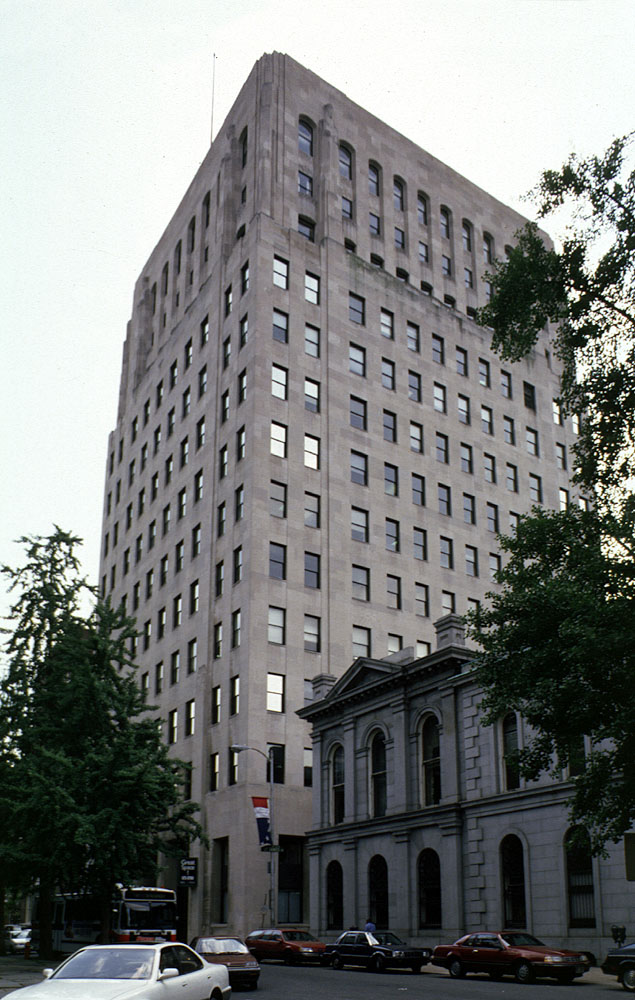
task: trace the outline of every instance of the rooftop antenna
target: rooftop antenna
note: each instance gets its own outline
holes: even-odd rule
[[[213,55],[212,86],[211,109],[211,117],[210,140],[210,146],[213,142],[213,134],[214,112],[215,81],[215,71],[216,55],[214,52]]]

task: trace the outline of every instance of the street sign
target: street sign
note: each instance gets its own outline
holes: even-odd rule
[[[179,887],[197,887],[198,865],[198,858],[184,858],[179,858]]]

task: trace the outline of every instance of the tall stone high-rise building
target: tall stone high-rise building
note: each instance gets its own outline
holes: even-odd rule
[[[422,656],[433,646],[435,619],[483,600],[499,562],[496,531],[507,531],[534,502],[556,507],[576,498],[566,468],[575,430],[556,405],[560,377],[547,332],[525,364],[500,364],[474,314],[489,293],[484,273],[513,240],[524,219],[288,57],[274,52],[259,59],[136,283],[123,358],[117,425],[109,440],[103,525],[102,589],[138,620],[139,680],[165,720],[165,736],[177,756],[193,763],[191,796],[200,802],[211,850],[200,850],[198,886],[189,890],[189,931],[248,930],[268,924],[268,857],[259,847],[251,797],[268,795],[267,763],[258,752],[231,750],[238,744],[272,756],[274,775],[276,920],[307,923],[309,881],[304,836],[311,824],[311,750],[308,724],[295,715],[312,693],[311,677],[338,670],[359,655],[378,657],[410,645]]]

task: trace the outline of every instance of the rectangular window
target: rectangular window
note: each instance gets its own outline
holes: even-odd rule
[[[239,374],[237,378],[237,391],[238,403],[239,405],[245,401],[247,393],[247,373],[245,368]]]
[[[220,756],[218,752],[210,753],[210,778],[209,789],[211,793],[219,789],[220,779]]]
[[[316,470],[320,468],[320,439],[312,435],[304,434],[304,466]]]
[[[526,446],[527,452],[531,455],[538,456],[539,452],[539,443],[537,430],[526,426]]]
[[[288,369],[272,363],[271,376],[271,394],[275,397],[283,400],[287,399]]]
[[[529,474],[529,493],[531,502],[537,504],[542,502],[542,485],[540,476]]]
[[[359,600],[367,602],[370,600],[370,571],[367,567],[363,567],[358,565],[352,565],[352,595],[353,599]]]
[[[226,478],[228,471],[228,446],[225,445],[220,448],[218,455],[218,474],[220,479]]]
[[[217,659],[222,656],[223,648],[223,626],[221,621],[214,624],[214,658]]]
[[[349,371],[362,377],[366,377],[366,353],[365,349],[351,343],[349,346]]]
[[[316,616],[304,614],[304,650],[308,652],[320,652],[321,647],[320,626],[320,618]]]
[[[232,287],[230,284],[224,292],[224,311],[225,317],[229,316],[232,310],[233,296]]]
[[[278,543],[270,542],[269,547],[269,574],[270,578],[281,580],[286,580],[286,546]]]
[[[569,491],[564,488],[559,488],[559,508],[562,512],[568,508],[570,500],[569,495]]]
[[[192,699],[186,702],[185,709],[185,732],[184,734],[186,737],[195,735],[195,700]]]
[[[552,413],[553,423],[557,425],[563,425],[563,415],[561,405],[557,399],[552,399]]]
[[[168,744],[172,745],[176,743],[178,738],[178,710],[174,709],[169,712],[168,719],[168,735],[167,740]]]
[[[391,390],[395,390],[395,363],[386,358],[382,358],[381,367],[381,382],[384,387]]]
[[[355,507],[351,507],[351,535],[352,539],[360,542],[367,543],[369,539],[369,516],[368,511]]]
[[[408,398],[413,401],[417,402],[421,402],[422,396],[422,391],[421,374],[408,370]]]
[[[199,609],[200,589],[198,579],[190,584],[189,593],[189,611],[190,615],[196,614]]]
[[[285,777],[285,746],[278,744],[268,744],[267,747],[268,756],[266,772],[266,780],[270,781],[270,766],[273,765],[273,783],[284,783]]]
[[[505,416],[503,418],[503,423],[504,441],[509,444],[515,445],[515,430],[513,417]]]
[[[349,291],[349,317],[350,321],[359,325],[365,325],[365,299]]]
[[[501,378],[501,393],[503,397],[511,399],[512,397],[512,376],[508,371],[501,370],[500,376]]]
[[[242,578],[243,562],[243,553],[242,546],[237,546],[233,552],[233,583],[234,585],[240,582]]]
[[[491,383],[490,374],[490,365],[488,361],[479,357],[478,364],[479,381],[482,386],[489,388]]]
[[[310,197],[313,195],[313,178],[309,175],[302,171],[298,171],[298,192],[303,195]]]
[[[360,485],[367,486],[368,482],[368,459],[366,455],[355,451],[351,451],[351,462],[350,466],[351,478],[351,482],[356,483]]]
[[[391,496],[398,496],[399,491],[398,474],[398,467],[395,466],[389,463],[384,463],[384,494]]]
[[[345,219],[352,220],[353,216],[353,201],[349,198],[342,196],[341,203],[342,213],[342,217]]]
[[[287,452],[287,427],[272,420],[270,432],[270,453],[278,457],[286,458]]]
[[[232,613],[232,648],[237,648],[240,646],[241,636],[241,612],[239,608]]]
[[[378,236],[381,234],[381,222],[380,217],[377,213],[369,212],[369,228],[371,235]]]
[[[535,387],[531,384],[527,382],[523,382],[523,395],[525,406],[534,411],[536,410],[536,396]]]
[[[395,247],[402,250],[405,249],[405,234],[404,230],[399,227],[394,227],[394,237]]]
[[[486,482],[495,484],[497,480],[496,471],[496,461],[495,456],[485,453],[484,453],[483,458],[484,478]]]
[[[320,558],[319,554],[308,552],[304,552],[304,586],[315,590],[320,588]]]
[[[478,569],[478,551],[476,547],[467,545],[465,547],[465,567],[466,575],[473,577],[478,577],[479,574]]]
[[[435,435],[435,446],[436,460],[444,464],[449,464],[449,441],[447,435],[437,432]]]
[[[442,536],[440,538],[440,566],[443,568],[454,569],[453,546],[453,539]]]
[[[410,424],[410,450],[417,453],[423,453],[424,449],[423,426],[421,424],[411,421]]]
[[[458,414],[459,422],[466,425],[470,425],[470,401],[468,397],[459,394],[457,398]]]
[[[397,415],[391,411],[383,410],[383,434],[384,440],[395,444],[397,440]]]
[[[401,579],[400,577],[388,574],[386,578],[387,602],[387,606],[393,609],[400,610],[402,606],[401,587]]]
[[[415,559],[422,561],[427,561],[427,533],[425,529],[414,527],[413,530],[413,554]]]
[[[285,609],[277,607],[269,606],[268,613],[268,642],[274,644],[285,645],[286,614]]]
[[[288,342],[288,315],[280,310],[274,309],[273,312],[273,339],[284,344]]]
[[[351,395],[349,403],[349,413],[350,425],[364,431],[367,431],[367,405],[366,401]]]
[[[309,272],[305,272],[305,300],[313,304],[319,304],[320,298],[320,277]]]
[[[309,492],[305,492],[304,497],[304,523],[306,527],[316,528],[320,528],[320,496]]]
[[[494,431],[493,426],[493,413],[491,408],[483,405],[481,407],[481,425],[483,432],[489,435],[493,435]]]
[[[499,518],[498,505],[489,502],[486,504],[487,518],[487,527],[489,531],[496,533],[499,531]]]
[[[369,657],[371,654],[371,632],[369,628],[353,625],[352,630],[352,654],[353,658],[362,657]]]
[[[435,411],[442,413],[447,413],[447,398],[446,387],[443,385],[438,383],[434,383],[433,388],[433,404]]]
[[[218,724],[221,720],[221,687],[219,685],[212,688],[211,715],[211,724]]]
[[[284,675],[273,673],[267,673],[266,705],[267,711],[282,713],[285,711],[285,679]]]
[[[309,356],[317,358],[320,354],[320,332],[318,328],[309,324],[305,324],[305,353]]]
[[[513,492],[518,492],[518,473],[517,466],[508,462],[506,465],[506,486],[508,491]]]
[[[432,336],[432,359],[434,362],[442,365],[445,364],[445,359],[444,342],[443,338],[434,334]]]
[[[476,505],[474,496],[463,492],[463,519],[466,524],[476,524]]]
[[[451,489],[449,486],[442,484],[438,484],[438,505],[439,513],[450,517],[452,512],[451,505]]]
[[[275,481],[270,481],[270,514],[275,517],[282,518],[286,518],[287,514],[287,488],[286,484]]]
[[[178,650],[171,653],[170,674],[170,684],[174,685],[178,683],[180,674],[180,653]]]
[[[415,582],[415,612],[418,616],[429,617],[429,590],[428,585],[419,582]]]
[[[385,544],[388,551],[396,552],[400,551],[400,526],[398,521],[386,517],[385,526]]]
[[[408,349],[419,354],[420,348],[420,329],[418,325],[411,322],[407,322],[406,330],[407,336],[407,345]]]
[[[412,473],[411,478],[412,500],[413,504],[420,506],[425,506],[425,478],[418,474]]]
[[[428,244],[423,241],[418,241],[418,255],[420,262],[428,264],[429,260],[429,253]]]
[[[309,378],[305,378],[304,383],[304,403],[306,411],[318,413],[320,409],[320,383]]]
[[[380,309],[380,330],[382,336],[388,339],[394,339],[394,317],[393,313],[384,309]]]

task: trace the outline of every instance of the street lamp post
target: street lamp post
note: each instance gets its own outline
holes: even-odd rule
[[[274,747],[270,746],[268,754],[258,748],[240,744],[232,744],[229,750],[239,753],[245,751],[252,751],[258,753],[267,760],[269,769],[269,829],[271,844],[269,850],[269,873],[270,877],[269,900],[270,926],[274,928],[276,924],[275,911],[275,870],[274,866],[276,849],[274,845],[274,774],[273,757]]]

